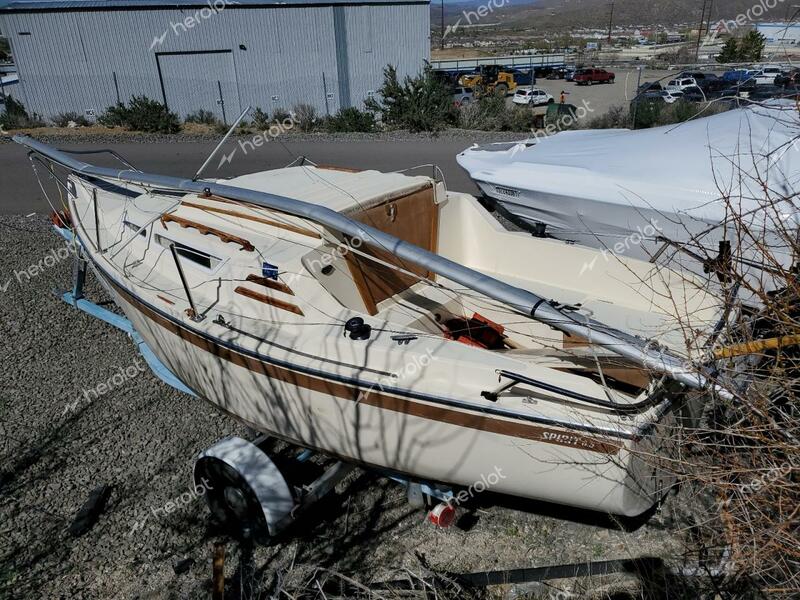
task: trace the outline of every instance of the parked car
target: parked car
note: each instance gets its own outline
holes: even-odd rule
[[[697,87],[697,82],[694,78],[690,77],[683,77],[670,80],[664,88],[665,90],[672,91],[681,91],[687,88],[693,87]]]
[[[673,90],[665,89],[660,92],[660,94],[665,103],[670,104],[677,102],[679,100],[683,99],[684,95],[684,92],[680,90]]]
[[[517,86],[528,86],[536,84],[535,70],[529,69],[523,69],[514,68],[505,70],[514,76],[514,80]]]
[[[766,100],[777,98],[791,99],[795,99],[798,97],[798,93],[797,89],[788,89],[781,86],[764,84],[758,86],[748,94],[747,99],[751,101],[762,102]]]
[[[792,69],[787,72],[782,73],[776,77],[775,84],[785,87],[800,85],[800,69]]]
[[[751,71],[747,69],[734,69],[723,73],[722,79],[727,82],[732,83],[742,82],[747,80],[751,78]]]
[[[652,91],[647,91],[636,97],[631,103],[631,109],[633,109],[635,105],[640,103],[653,104],[671,104],[682,98],[683,93],[679,91],[672,92],[667,90],[654,90]]]
[[[638,89],[638,93],[641,93],[649,91],[659,91],[663,89],[661,83],[657,81],[653,82],[646,82],[641,84]]]
[[[707,102],[709,98],[705,91],[699,86],[695,86],[693,87],[689,87],[682,90],[683,94],[682,99],[689,102]]]
[[[594,69],[590,68],[577,71],[573,79],[577,85],[591,85],[595,83],[614,83],[615,79],[615,73],[601,69]]]
[[[696,80],[699,84],[704,81],[710,81],[720,79],[717,75],[713,73],[701,71],[684,71],[677,77],[682,78],[692,78]]]
[[[754,79],[750,79],[743,81],[739,84],[731,86],[720,91],[718,96],[724,98],[728,97],[733,98],[748,98],[750,94],[755,91],[757,86]]]
[[[464,106],[468,104],[474,100],[474,89],[467,87],[453,87],[453,101],[456,106]]]
[[[553,103],[554,99],[552,95],[545,91],[539,88],[518,88],[512,100],[514,104],[523,105],[538,106]]]
[[[547,79],[552,80],[564,79],[569,69],[565,67],[558,67],[553,70],[549,75],[548,73]]]
[[[778,76],[781,75],[781,68],[776,66],[766,66],[750,74],[755,80],[757,85],[774,85]]]
[[[718,92],[730,86],[730,82],[724,80],[724,79],[714,76],[716,77],[696,80],[699,88],[708,96],[713,96]]]

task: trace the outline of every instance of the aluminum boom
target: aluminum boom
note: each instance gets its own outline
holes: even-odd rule
[[[595,323],[581,322],[557,308],[549,301],[527,290],[521,289],[478,272],[371,227],[348,218],[328,208],[283,196],[216,183],[145,173],[134,170],[120,170],[95,166],[76,159],[62,151],[23,135],[18,134],[13,137],[14,141],[78,174],[109,179],[162,189],[198,194],[208,193],[268,208],[309,220],[329,229],[389,251],[403,260],[410,262],[484,295],[511,308],[520,313],[568,334],[585,338],[637,363],[654,372],[662,373],[691,388],[705,388],[709,386],[709,379],[686,361],[648,346],[645,340],[633,339],[628,335]],[[719,393],[729,396],[727,391],[716,386]]]

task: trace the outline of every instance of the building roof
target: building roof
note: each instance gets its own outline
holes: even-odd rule
[[[164,9],[195,6],[200,7],[214,7],[215,0],[36,0],[0,0],[0,12],[64,11],[72,11],[83,10],[91,11],[104,10],[131,10]],[[263,6],[304,5],[373,4],[429,4],[431,0],[216,0],[217,6],[223,2],[226,8],[236,7],[251,8]]]

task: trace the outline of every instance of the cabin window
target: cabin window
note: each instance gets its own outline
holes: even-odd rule
[[[140,231],[140,226],[134,223],[127,221],[123,221],[123,225],[127,228],[134,232],[138,232],[141,237],[147,237],[146,227]]]
[[[156,241],[159,245],[168,249],[172,243],[174,244],[176,252],[180,257],[185,259],[195,265],[206,269],[210,271],[216,270],[219,265],[222,264],[223,260],[208,253],[188,246],[184,244],[174,241],[157,234]]]

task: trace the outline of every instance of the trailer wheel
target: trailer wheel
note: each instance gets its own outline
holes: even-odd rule
[[[219,523],[236,536],[242,536],[247,530],[259,543],[266,543],[270,536],[275,536],[285,524],[295,504],[291,491],[279,470],[266,454],[253,444],[238,437],[230,437],[222,440],[199,455],[194,466],[195,493],[204,495],[210,511]]]

